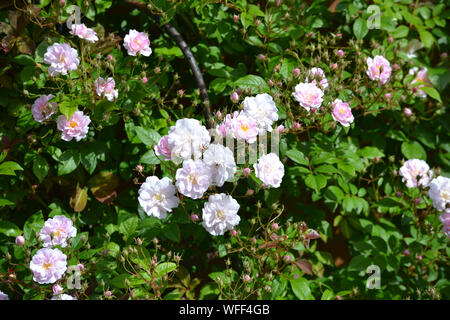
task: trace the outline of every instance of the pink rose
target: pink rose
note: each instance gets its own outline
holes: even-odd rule
[[[443,223],[443,228],[442,230],[445,235],[449,238],[450,238],[450,213],[444,213],[439,216],[439,220]]]
[[[164,160],[171,160],[171,150],[169,149],[168,142],[168,135],[164,136],[163,136],[158,143],[154,148],[155,154],[159,156],[164,156]]]
[[[49,47],[44,55],[44,62],[50,65],[48,71],[51,76],[54,76],[60,74],[66,75],[69,71],[76,70],[79,64],[77,52],[74,48],[71,48],[69,44],[63,43],[56,43]]]
[[[252,143],[256,141],[257,136],[259,132],[256,121],[253,118],[249,117],[242,113],[235,117],[231,120],[231,133],[235,139],[245,139],[248,143]]]
[[[322,90],[312,83],[300,83],[295,87],[295,91],[293,94],[294,98],[300,103],[300,105],[308,111],[310,111],[310,108],[316,108],[320,107],[323,100],[322,98],[324,94]]]
[[[428,68],[422,68],[417,74],[417,76],[411,83],[416,91],[415,91],[419,97],[424,98],[428,95],[424,92],[424,91],[420,89],[426,86],[429,86],[430,82],[428,78],[427,69]],[[416,83],[419,82],[419,84],[415,85],[414,84]]]
[[[344,127],[348,127],[354,120],[349,104],[339,99],[335,99],[333,103],[334,108],[333,109],[331,113],[334,120],[340,122]]]
[[[367,70],[367,74],[371,80],[375,80],[379,81],[379,85],[384,84],[388,82],[391,74],[392,69],[391,69],[389,61],[387,60],[382,56],[377,55],[373,59],[369,57],[367,60],[368,69]]]
[[[106,80],[101,77],[99,77],[99,78],[95,80],[95,87],[97,95],[106,97],[108,101],[112,101],[116,99],[118,96],[118,91],[115,87],[115,83],[114,79],[110,77]]]
[[[55,96],[51,94],[49,95],[42,95],[38,98],[37,98],[33,104],[31,109],[33,116],[36,121],[41,123],[42,122],[47,119],[58,110],[57,104],[53,102],[54,103],[49,103],[49,99],[50,101]]]
[[[57,126],[58,130],[62,131],[62,139],[66,141],[71,141],[74,137],[78,141],[86,137],[88,130],[88,126],[91,121],[89,116],[84,116],[82,111],[77,110],[70,118],[68,121],[64,115],[60,115],[57,120]]]
[[[145,56],[150,56],[152,50],[150,47],[150,41],[146,33],[136,31],[137,30],[131,29],[124,39],[124,46],[127,50],[129,55],[135,56],[139,53]]]
[[[88,41],[93,43],[97,41],[98,39],[96,32],[92,29],[85,26],[85,24],[73,24],[70,32],[71,34],[76,35],[80,38]]]

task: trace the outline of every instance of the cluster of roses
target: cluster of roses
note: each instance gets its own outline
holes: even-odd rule
[[[217,143],[211,143],[211,136],[206,128],[197,119],[178,119],[175,125],[171,127],[167,135],[162,137],[155,147],[155,153],[166,161],[182,162],[182,166],[177,169],[175,176],[175,186],[170,178],[166,177],[160,179],[155,176],[149,176],[139,189],[139,202],[144,211],[149,215],[162,219],[166,218],[167,213],[178,207],[180,201],[176,194],[177,192],[192,199],[200,199],[211,186],[222,187],[226,181],[232,180],[237,170],[233,152],[230,148]],[[258,133],[263,134],[267,131],[272,131],[272,123],[278,119],[277,109],[272,98],[267,94],[256,95],[256,97],[247,97],[243,113],[236,113],[234,117],[228,115],[224,123],[216,128],[219,133],[231,134],[235,138],[251,142],[255,140]],[[210,195],[202,210],[202,225],[212,235],[222,235],[227,231],[231,230],[240,222],[240,218],[237,214],[240,206],[232,196],[222,193]],[[255,174],[266,186],[279,187],[284,175],[284,167],[276,153],[261,155],[258,162],[254,164]],[[244,168],[244,174],[250,174],[250,168]],[[252,133],[252,139],[247,132],[251,130],[255,130],[256,134]],[[225,125],[225,132],[220,128]]]
[[[314,67],[308,71],[305,81],[296,85],[293,94],[295,100],[299,102],[300,106],[304,108],[309,112],[314,112],[322,105],[324,93],[328,86],[328,82],[322,69]],[[373,58],[367,58],[367,74],[371,80],[378,82],[379,86],[386,84],[389,80],[391,75],[392,69],[388,60],[382,56],[378,55]],[[339,99],[335,99],[331,104],[333,108],[331,112],[333,119],[347,128],[354,120],[349,104]],[[430,85],[427,73],[427,68],[423,68],[419,71],[418,66],[409,70],[409,74],[416,76],[410,85],[413,86],[413,90],[420,98],[424,98],[428,95],[420,88]],[[405,114],[409,116],[413,112],[409,109],[405,107]],[[298,69],[293,70],[294,75],[298,75],[301,71]],[[342,57],[345,53],[339,49],[338,56]],[[391,93],[387,93],[385,97],[390,97]],[[398,69],[398,64],[393,66]]]
[[[67,269],[67,257],[57,246],[61,248],[67,247],[67,241],[76,236],[77,231],[73,224],[72,220],[62,215],[57,215],[52,218],[48,219],[40,231],[39,238],[44,248],[38,250],[32,258],[30,264],[30,268],[33,273],[33,280],[41,284],[45,284],[54,283],[59,280],[63,276]],[[63,289],[59,284],[54,284],[53,289],[54,295],[51,300],[76,300],[76,298],[62,293]],[[81,271],[85,268],[80,264],[76,267]]]
[[[443,224],[443,231],[446,236],[450,238],[450,179],[442,176],[433,179],[433,173],[430,169],[429,165],[424,161],[419,159],[410,159],[403,164],[398,173],[402,176],[402,180],[408,188],[424,188],[429,187],[428,194],[432,200],[434,208],[441,212],[439,219]]]
[[[328,82],[322,69],[314,67],[308,71],[305,81],[300,83],[295,86],[293,94],[295,100],[299,102],[300,106],[310,112],[311,108],[313,113],[322,105],[324,92],[328,86]],[[333,108],[331,114],[334,120],[342,124],[343,126],[348,127],[354,120],[349,104],[339,99],[335,99],[333,103],[331,104]]]
[[[48,71],[50,76],[65,75],[69,72],[77,69],[80,62],[77,51],[66,43],[56,43],[48,47],[44,57],[44,62],[50,65]],[[86,137],[89,129],[89,125],[91,121],[89,116],[84,115],[83,111],[77,110],[68,120],[65,115],[60,115],[57,119],[57,127],[62,133],[62,139],[66,141],[70,141],[74,138],[78,141]],[[138,53],[145,56],[149,56],[152,52],[150,46],[150,42],[146,34],[135,30],[130,30],[124,39],[124,45],[129,55],[136,56]],[[49,101],[55,97],[50,93],[49,95],[41,95],[33,104],[31,109],[34,119],[41,123],[50,118],[58,109],[57,103]],[[118,91],[115,87],[115,83],[114,79],[110,77],[106,79],[100,77],[95,80],[95,89],[97,96],[106,98],[109,101],[114,101],[118,96]],[[70,33],[90,42],[95,43],[98,39],[94,30],[86,27],[84,24],[73,24]]]

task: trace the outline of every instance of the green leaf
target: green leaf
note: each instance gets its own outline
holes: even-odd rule
[[[321,299],[322,300],[330,300],[334,299],[335,295],[334,294],[331,290],[327,289],[323,292]]]
[[[419,28],[418,30],[420,38],[420,39],[425,47],[427,48],[431,48],[435,40],[433,35],[429,32],[422,28]]]
[[[336,173],[338,172],[337,168],[331,165],[325,164],[313,169],[314,172],[326,173],[331,174]]]
[[[128,277],[128,274],[122,274],[118,276],[117,276],[110,281],[111,286],[112,286],[119,289],[126,289],[127,287],[125,283],[125,281]]]
[[[293,278],[289,280],[290,283],[293,291],[297,298],[301,300],[314,300],[314,298],[311,294],[311,291],[309,285],[308,280],[302,277],[298,277],[297,279],[293,279]]]
[[[377,148],[375,147],[368,146],[358,150],[358,154],[362,157],[367,157],[365,158],[373,159],[377,157],[381,157],[380,158],[384,156],[384,153]]]
[[[182,51],[181,50],[178,46],[176,46],[169,48],[163,47],[155,48],[154,50],[156,55],[157,54],[159,56],[170,57],[174,56],[175,57],[181,58],[184,56]]]
[[[161,164],[160,163],[161,161],[155,153],[153,149],[150,149],[141,157],[139,161],[144,164],[153,165]]]
[[[177,243],[179,243],[181,237],[179,225],[176,223],[170,223],[163,229],[164,234],[168,239]]]
[[[290,159],[299,164],[303,164],[302,165],[308,166],[309,163],[307,158],[305,156],[301,151],[295,149],[291,149],[286,152],[286,154]]]
[[[60,162],[58,165],[58,176],[68,174],[74,171],[78,166],[81,160],[81,155],[79,151],[74,149],[69,149],[71,150],[66,150],[60,157],[58,160]]]
[[[160,278],[161,277],[175,270],[177,265],[175,263],[171,262],[164,262],[159,264],[158,264],[155,269],[155,270]]]
[[[7,206],[15,205],[15,203],[11,201],[10,201],[7,199],[0,199],[0,207]]]
[[[44,220],[43,215],[41,210],[34,214],[25,221],[24,228],[24,236],[26,240],[30,241],[34,237],[34,233],[40,231],[44,224]]]
[[[327,178],[326,176],[322,175],[318,174],[320,175],[308,175],[306,179],[305,178],[305,183],[309,188],[313,189],[318,192],[318,191],[326,186]]]
[[[59,104],[59,111],[65,116],[68,121],[72,115],[78,110],[78,104],[71,100],[64,100],[66,101],[61,101]]]
[[[139,221],[138,217],[134,216],[132,217],[131,217],[122,222],[119,226],[119,232],[124,235],[126,239],[127,239],[133,235],[138,225]]]
[[[340,188],[336,186],[329,186],[327,189],[326,193],[325,191],[325,196],[330,199],[336,201],[341,201],[344,196],[344,194]]]
[[[34,162],[33,165],[33,172],[38,179],[41,184],[42,182],[47,175],[49,171],[49,165],[45,158],[41,157],[37,157]]]
[[[234,82],[234,86],[237,87],[241,88],[242,90],[249,89],[254,93],[256,93],[269,92],[269,88],[265,80],[259,76],[253,75],[249,75],[242,77],[237,80]]]
[[[358,40],[362,39],[367,35],[368,31],[368,29],[367,24],[365,20],[361,18],[359,18],[354,22],[353,27],[353,32]]]
[[[21,230],[14,224],[8,221],[0,221],[0,233],[2,233],[7,236],[12,237],[16,237],[20,235],[21,235]]]
[[[0,175],[10,175],[14,176],[16,175],[15,170],[23,170],[23,169],[18,163],[11,161],[6,161],[0,164]]]
[[[152,147],[158,143],[161,137],[160,136],[155,130],[151,129],[147,129],[137,126],[136,125],[135,130],[137,135],[142,142],[143,143],[149,147]]]
[[[21,65],[33,65],[34,67],[35,63],[34,60],[31,56],[23,54],[20,54],[13,58],[13,61]]]
[[[409,28],[408,27],[404,25],[401,25],[397,27],[393,35],[395,39],[396,38],[403,38],[407,36],[409,32]]]
[[[88,232],[83,232],[78,234],[74,237],[71,242],[72,250],[72,251],[76,251],[76,250],[80,249],[83,244],[82,237],[83,239],[83,237],[87,239],[89,234]]]
[[[368,266],[372,264],[372,262],[371,258],[364,256],[360,255],[353,257],[349,264],[348,269],[351,271],[364,271],[366,270]]]
[[[424,86],[419,88],[426,93],[434,99],[440,102],[442,102],[441,98],[439,93],[435,88],[427,86]]]
[[[401,151],[404,156],[408,159],[420,159],[425,160],[427,159],[427,155],[424,149],[419,142],[415,141],[406,141],[408,142],[403,142],[401,146]]]

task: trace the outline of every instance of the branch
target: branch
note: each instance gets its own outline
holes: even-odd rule
[[[214,122],[211,113],[209,97],[207,91],[205,82],[199,67],[194,57],[192,52],[181,35],[171,24],[166,24],[161,27],[172,37],[172,38],[180,48],[182,51],[191,68],[198,86],[203,104],[204,108],[204,114],[207,128],[211,128],[214,127]],[[153,19],[158,23],[160,23],[160,17],[149,10],[146,5],[136,0],[126,0],[126,2],[136,7],[142,11],[147,13]]]

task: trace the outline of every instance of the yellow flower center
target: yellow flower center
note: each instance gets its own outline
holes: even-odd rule
[[[63,55],[60,56],[60,61],[61,63],[65,63],[66,61],[65,56]]]
[[[192,172],[189,176],[189,178],[188,178],[191,183],[194,184],[198,184],[196,177]]]
[[[44,262],[43,265],[42,265],[45,270],[50,270],[48,269],[52,266],[50,262]]]
[[[242,131],[246,132],[249,128],[248,129],[248,125],[244,124],[242,124],[241,127]]]
[[[339,112],[340,114],[344,114],[345,113],[345,109],[341,108],[340,107]]]
[[[162,199],[162,194],[160,193],[158,193],[154,195],[154,199],[157,201],[161,201]]]
[[[225,220],[226,217],[224,211],[219,209],[217,211],[216,209],[216,214],[217,218],[221,220]]]
[[[140,40],[135,38],[134,40],[135,41],[133,42],[139,46],[141,46],[141,42],[139,41]]]
[[[78,122],[74,121],[71,121],[69,124],[69,126],[72,128],[76,128],[74,127],[78,126]]]
[[[53,233],[53,236],[56,237],[62,236],[61,235],[61,233],[65,231],[64,230],[60,228],[56,229]]]

